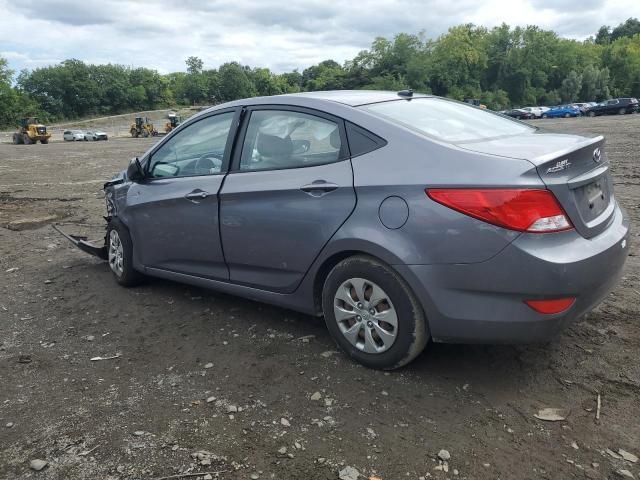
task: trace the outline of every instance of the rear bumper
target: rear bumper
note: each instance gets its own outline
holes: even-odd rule
[[[409,282],[420,299],[427,315],[432,337],[436,341],[474,343],[514,343],[547,341],[563,328],[598,305],[616,284],[621,274],[629,249],[629,223],[626,214],[617,205],[612,224],[600,235],[587,240],[574,231],[544,235],[536,234],[523,234],[492,259],[481,263],[445,265],[411,265],[395,266]],[[559,314],[545,315],[536,312],[524,304],[524,300],[558,298],[575,297],[576,301],[569,309]]]

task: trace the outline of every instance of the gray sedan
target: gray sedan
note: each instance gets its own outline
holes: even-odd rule
[[[603,138],[544,133],[528,125],[466,104],[411,92],[336,91],[247,99],[219,105],[189,119],[105,185],[108,219],[105,247],[96,247],[78,237],[67,236],[83,250],[106,258],[117,282],[127,287],[137,284],[145,274],[235,294],[324,317],[329,332],[342,349],[359,362],[372,368],[391,369],[407,364],[423,350],[429,339],[438,342],[543,342],[601,302],[618,280],[628,253],[629,218],[615,200]]]

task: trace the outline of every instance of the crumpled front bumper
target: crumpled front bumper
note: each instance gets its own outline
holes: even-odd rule
[[[97,257],[104,260],[108,260],[108,252],[107,248],[106,243],[102,246],[97,246],[92,243],[87,241],[87,237],[67,234],[55,225],[51,225],[54,229],[72,243],[78,248],[84,252]]]

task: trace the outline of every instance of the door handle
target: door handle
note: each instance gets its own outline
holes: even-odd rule
[[[185,195],[186,199],[195,203],[198,203],[198,201],[206,198],[209,196],[209,192],[203,191],[197,190],[199,191],[193,191]]]
[[[321,180],[316,180],[310,184],[304,185],[300,188],[303,192],[308,193],[315,196],[320,196],[335,190],[340,187],[339,185]]]

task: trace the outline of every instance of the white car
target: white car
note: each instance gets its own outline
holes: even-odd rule
[[[537,118],[541,118],[544,112],[548,110],[548,108],[546,107],[524,107],[520,109],[526,111],[536,116],[534,117]]]
[[[63,140],[66,141],[84,141],[85,139],[85,134],[83,131],[79,130],[67,130],[63,132]]]
[[[106,132],[96,130],[92,131],[87,131],[85,134],[84,139],[87,140],[95,141],[102,140],[108,140],[108,136]]]

